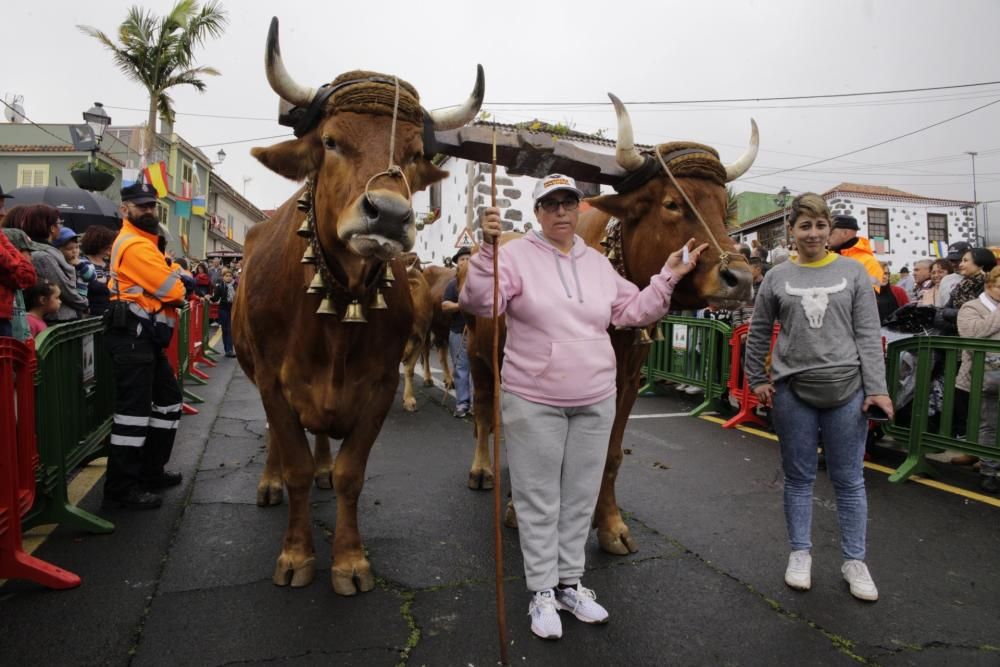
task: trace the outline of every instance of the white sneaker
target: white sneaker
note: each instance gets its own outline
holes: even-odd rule
[[[593,624],[602,624],[608,621],[608,613],[606,609],[596,602],[596,595],[593,590],[584,587],[579,583],[573,588],[556,588],[555,593],[555,601],[558,609],[569,611],[578,619],[583,622]]]
[[[684,393],[689,395],[693,395],[703,393],[704,389],[702,387],[694,385],[690,385],[684,389]]]
[[[792,589],[806,591],[811,589],[811,556],[809,550],[797,550],[790,553],[784,581]]]
[[[673,388],[678,391],[685,391],[690,387],[686,384],[678,384]]]
[[[540,638],[553,640],[561,638],[562,632],[562,626],[556,605],[556,599],[552,589],[545,589],[534,594],[529,604],[529,615],[531,619],[531,631]]]
[[[859,560],[846,560],[842,567],[842,573],[845,580],[850,584],[850,591],[853,596],[859,599],[867,601],[878,601],[878,592],[873,580],[865,563]]]

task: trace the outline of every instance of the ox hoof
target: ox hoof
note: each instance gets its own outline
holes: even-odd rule
[[[296,566],[292,557],[283,554],[278,557],[276,568],[273,577],[273,584],[280,586],[290,586],[294,588],[307,586],[313,580],[315,573],[315,558],[310,556]]]
[[[445,380],[443,384],[445,389],[451,390],[455,389],[453,380],[449,378]]]
[[[367,592],[373,589],[375,582],[369,563],[365,561],[356,565],[349,571],[337,568],[332,568],[332,585],[335,593],[344,596],[352,596],[359,592]]]
[[[404,398],[403,403],[403,410],[410,412],[417,412],[417,402],[415,398]]]
[[[506,527],[512,529],[518,529],[518,522],[516,512],[514,507],[512,501],[508,501],[505,512],[503,522]]]
[[[423,386],[428,387],[432,387],[434,386],[434,382],[433,378],[424,378],[423,382]]]
[[[492,490],[494,487],[494,476],[492,472],[487,470],[475,471],[474,470],[469,472],[468,487],[472,490]]]
[[[623,527],[619,530],[598,530],[598,538],[600,546],[605,552],[617,555],[627,555],[638,551],[638,547],[635,541],[630,535],[627,527]]]
[[[325,470],[318,470],[314,475],[314,480],[317,488],[324,489],[333,489],[333,472],[330,468]]]
[[[261,507],[280,505],[283,500],[283,489],[281,481],[271,482],[262,481],[258,486],[256,504]]]

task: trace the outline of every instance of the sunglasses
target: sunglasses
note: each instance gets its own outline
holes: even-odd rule
[[[577,209],[580,203],[579,199],[571,198],[570,199],[560,200],[551,199],[541,200],[536,204],[536,208],[541,208],[547,212],[556,212],[561,205],[566,211],[572,211]]]

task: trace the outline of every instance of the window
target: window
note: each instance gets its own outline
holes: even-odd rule
[[[868,235],[869,239],[872,243],[872,250],[876,253],[886,253],[890,252],[889,245],[889,227],[888,210],[867,208],[868,220]]]
[[[758,231],[758,241],[765,249],[769,250],[776,247],[779,241],[786,241],[786,233],[782,218],[762,226]]]
[[[181,186],[180,193],[182,197],[190,199],[192,197],[193,169],[191,162],[182,162],[181,175]]]
[[[948,243],[947,222],[947,215],[943,214],[939,214],[927,213],[928,236],[927,237],[929,242],[943,241],[944,243]]]
[[[163,227],[168,227],[169,223],[169,210],[166,204],[162,202],[158,202],[156,206],[158,220],[165,226]]]
[[[48,185],[49,175],[49,165],[45,164],[20,164],[17,168],[17,187],[43,187]]]

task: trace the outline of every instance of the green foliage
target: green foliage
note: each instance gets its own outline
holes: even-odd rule
[[[168,91],[175,86],[188,85],[203,93],[206,87],[203,77],[218,75],[218,70],[208,66],[196,66],[194,53],[208,38],[221,36],[228,22],[227,14],[218,0],[211,0],[202,6],[195,0],[179,0],[166,16],[155,16],[152,11],[139,6],[129,7],[125,20],[117,28],[117,41],[103,31],[90,26],[76,26],[85,34],[94,38],[110,51],[114,63],[125,76],[143,86],[149,95],[149,117],[153,124],[157,113],[172,123],[175,118],[174,102]],[[148,142],[147,151],[152,152],[152,142]]]
[[[530,121],[526,121],[516,124],[515,127],[528,130],[534,132],[541,132],[561,136],[568,136],[573,130],[573,123],[560,123],[552,124],[536,119]]]
[[[114,167],[100,160],[94,160],[93,163],[95,171],[117,176],[118,170]],[[71,164],[69,167],[69,171],[83,170],[87,170],[88,160],[81,160]]]
[[[738,222],[738,202],[736,196],[736,194],[731,187],[727,186],[726,191],[727,202],[726,217],[725,221],[727,226],[735,226]]]

